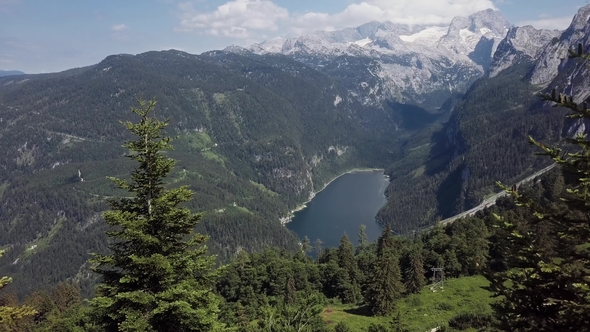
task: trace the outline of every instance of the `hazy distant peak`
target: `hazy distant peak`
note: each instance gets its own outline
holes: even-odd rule
[[[222,50],[225,52],[231,53],[242,54],[242,55],[252,53],[251,51],[241,46],[235,45],[231,45]]]
[[[0,70],[0,77],[7,76],[20,75],[24,75],[25,73],[21,71],[13,70],[4,71],[6,70]]]

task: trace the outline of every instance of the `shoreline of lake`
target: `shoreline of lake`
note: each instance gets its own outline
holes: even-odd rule
[[[347,174],[355,173],[360,172],[378,172],[378,171],[382,172],[385,170],[382,168],[355,168],[348,171],[342,173],[338,175],[329,181],[319,190],[311,192],[307,201],[299,205],[293,210],[291,210],[287,216],[280,218],[281,225],[286,226],[290,222],[291,222],[293,218],[295,213],[302,210],[307,207],[307,204],[310,203],[313,198],[319,193],[325,189],[333,182],[339,178]],[[389,179],[384,173],[383,175]]]

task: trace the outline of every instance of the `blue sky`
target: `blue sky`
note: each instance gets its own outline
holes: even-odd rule
[[[289,37],[325,29],[337,29],[358,25],[373,20],[406,23],[446,24],[455,16],[466,16],[476,11],[488,8],[499,9],[512,24],[519,25],[531,24],[538,28],[554,28],[565,29],[579,8],[590,2],[586,0],[346,0],[196,0],[192,1],[156,0],[0,0],[0,70],[20,70],[29,73],[52,72],[94,64],[111,54],[126,53],[135,54],[152,50],[178,49],[197,54],[235,44],[244,46],[278,36]]]

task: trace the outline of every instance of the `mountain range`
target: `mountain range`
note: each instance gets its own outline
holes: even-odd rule
[[[24,73],[24,72],[13,70],[6,71],[4,70],[0,70],[0,77],[6,76],[19,75],[23,75]]]
[[[393,181],[387,190],[388,202],[377,217],[401,234],[432,225],[438,216],[445,217],[474,205],[493,190],[495,181],[512,182],[542,166],[527,143],[528,134],[553,143],[563,135],[586,131],[585,123],[563,122],[561,113],[550,111],[537,95],[554,87],[572,87],[565,91],[586,98],[589,94],[586,64],[562,61],[564,51],[580,42],[588,45],[590,5],[579,10],[570,27],[563,32],[511,26],[498,11],[488,10],[453,19],[449,26],[403,25],[373,21],[355,28],[313,34],[285,40],[271,40],[245,48],[234,46],[197,55],[173,50],[132,55],[111,55],[96,65],[49,74],[0,77],[0,192],[0,247],[9,249],[0,264],[0,273],[18,276],[13,286],[21,295],[31,291],[35,285],[50,285],[71,277],[82,282],[88,295],[93,281],[87,264],[88,252],[100,252],[106,248],[101,212],[107,209],[105,198],[121,194],[106,180],[106,176],[126,177],[131,167],[120,144],[130,138],[118,120],[133,120],[129,111],[136,98],[157,98],[158,117],[171,119],[167,134],[177,137],[170,155],[179,161],[170,180],[175,185],[188,184],[196,193],[190,208],[204,213],[200,229],[211,236],[211,249],[225,262],[242,250],[255,251],[272,245],[295,251],[299,240],[279,222],[287,220],[290,212],[335,176],[356,167],[383,167]]]
[[[538,150],[528,143],[529,136],[547,144],[558,144],[562,137],[572,137],[579,133],[588,133],[588,124],[578,120],[563,120],[564,114],[541,100],[539,93],[550,93],[553,89],[574,97],[574,101],[582,102],[590,96],[590,81],[586,62],[580,59],[568,60],[568,50],[577,49],[578,44],[587,45],[590,37],[590,5],[579,10],[568,29],[562,32],[537,30],[531,27],[512,27],[499,45],[487,73],[471,85],[459,102],[455,105],[448,121],[439,128],[433,128],[430,136],[423,135],[414,141],[409,141],[403,157],[390,168],[392,182],[388,190],[389,199],[387,204],[379,213],[379,219],[393,224],[398,232],[407,232],[431,225],[438,218],[445,218],[478,205],[483,198],[499,190],[496,182],[515,183],[535,170],[543,167],[547,161],[534,155]]]
[[[321,70],[337,66],[337,71],[360,75],[356,88],[350,92],[365,97],[365,103],[379,104],[386,99],[406,104],[417,104],[435,112],[445,100],[449,93],[457,92],[462,94],[475,79],[482,76],[491,64],[492,57],[498,45],[512,26],[499,11],[489,9],[475,13],[467,17],[455,17],[448,26],[405,25],[388,22],[370,22],[358,27],[328,32],[319,32],[292,39],[275,39],[251,46],[246,49],[257,54],[283,54]],[[349,58],[364,58],[366,71],[359,71],[357,64]],[[226,50],[239,51],[235,46]]]

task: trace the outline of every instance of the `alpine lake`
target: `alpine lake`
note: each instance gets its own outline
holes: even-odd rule
[[[365,232],[370,242],[376,240],[382,231],[382,227],[375,220],[376,213],[386,203],[385,190],[390,182],[382,171],[355,171],[342,175],[331,182],[300,210],[295,212],[291,221],[285,225],[302,239],[306,236],[310,239],[310,245],[315,246],[316,240],[321,239],[323,248],[338,247],[342,236],[346,234],[353,244],[357,245],[359,228],[362,223],[366,226]]]

